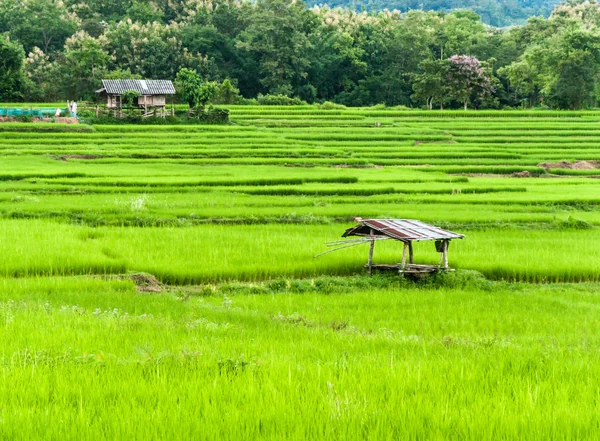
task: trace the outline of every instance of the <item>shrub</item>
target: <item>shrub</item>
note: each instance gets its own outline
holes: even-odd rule
[[[593,227],[592,225],[585,221],[569,216],[567,220],[561,221],[557,224],[560,229],[570,229],[583,230],[592,229]]]
[[[22,122],[31,123],[33,120],[31,115],[18,115],[14,117],[14,120],[18,122]]]
[[[239,89],[234,86],[229,79],[225,79],[219,87],[218,91],[216,95],[212,101],[217,104],[242,104],[242,98],[239,93]]]
[[[122,118],[118,118],[110,116],[92,117],[84,119],[86,123],[94,125],[115,125],[128,124],[151,125],[169,125],[192,124],[227,124],[229,121],[229,110],[221,108],[213,108],[212,106],[204,110],[196,113],[193,118],[187,117],[185,112],[177,112],[175,116],[170,116],[163,118],[154,117],[144,118],[138,115],[129,115]]]
[[[296,105],[306,105],[306,102],[297,97],[290,97],[286,95],[281,94],[277,95],[265,95],[259,94],[257,98],[258,105],[287,105],[291,106]]]
[[[341,104],[334,103],[329,101],[326,101],[318,106],[321,109],[326,110],[345,109],[346,109],[346,106]]]

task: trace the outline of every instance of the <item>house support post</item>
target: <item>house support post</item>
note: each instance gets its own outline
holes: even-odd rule
[[[370,276],[372,273],[373,257],[375,240],[374,237],[374,232],[371,228],[370,233],[371,241],[370,246],[368,262],[368,272]]]
[[[409,262],[410,264],[414,264],[414,259],[413,246],[412,241],[409,241],[408,244],[409,258]]]
[[[448,240],[444,240],[443,243],[443,268],[446,269],[448,268],[448,248],[449,242]]]
[[[403,250],[401,266],[400,271],[401,269],[401,271],[405,269],[406,265],[407,250],[409,246],[407,242],[403,242],[404,246],[403,245]]]

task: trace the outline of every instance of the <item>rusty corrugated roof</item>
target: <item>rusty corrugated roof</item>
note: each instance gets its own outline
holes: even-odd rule
[[[371,228],[375,235],[384,235],[397,240],[406,241],[440,240],[447,239],[459,239],[464,238],[464,235],[445,230],[422,222],[417,220],[399,219],[361,219],[358,226],[348,229],[341,237],[356,236],[365,236],[370,235]]]

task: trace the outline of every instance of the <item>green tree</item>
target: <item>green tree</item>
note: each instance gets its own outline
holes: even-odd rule
[[[546,61],[548,68],[546,78],[548,78],[545,89],[550,104],[562,108],[578,109],[595,104],[595,87],[599,78],[600,50],[600,35],[581,29],[566,31],[555,43],[558,57],[552,57]]]
[[[63,98],[61,89],[56,87],[56,65],[50,61],[49,56],[44,53],[41,49],[35,47],[29,54],[26,59],[24,65],[25,74],[28,80],[25,95],[26,101],[62,101]]]
[[[13,38],[18,39],[28,54],[34,47],[39,47],[47,54],[53,54],[61,50],[65,42],[77,29],[77,18],[69,14],[62,1],[52,0],[24,0],[20,1],[0,1],[0,32],[8,31]]]
[[[125,17],[128,10],[133,5],[133,0],[83,0],[85,1],[77,0],[64,0],[66,5],[71,7],[75,7],[83,3],[90,11],[103,17],[105,21],[119,21]]]
[[[198,53],[190,51],[183,46],[180,26],[166,26],[158,22],[150,23],[141,23],[125,20],[109,27],[104,35],[107,40],[107,50],[113,57],[111,66],[115,68],[128,69],[133,73],[139,74],[148,79],[173,78],[182,67],[190,68],[202,72],[204,77],[211,78],[219,73],[211,59]]]
[[[224,104],[234,104],[238,103],[240,99],[239,90],[235,87],[227,77],[222,83],[219,87],[218,91],[214,100],[215,103]]]
[[[144,23],[161,22],[163,21],[164,13],[155,3],[151,2],[144,1],[134,0],[131,6],[127,11],[127,16],[135,22]]]
[[[310,36],[311,43],[310,48],[310,54],[311,64],[308,70],[308,80],[316,88],[317,98],[331,100],[342,93],[351,92],[366,75],[368,66],[366,52],[363,46],[364,41],[360,38],[361,31],[360,26],[356,21],[356,14],[342,14],[323,8],[315,7],[313,10],[321,22],[319,26]]]
[[[259,66],[259,80],[265,93],[292,95],[297,88],[303,84],[307,76],[311,63],[309,56],[310,44],[307,33],[312,18],[301,1],[283,0],[262,0],[257,3],[248,26],[240,35],[237,43],[238,47],[244,50]]]
[[[184,68],[178,72],[175,83],[182,97],[188,104],[191,110],[200,110],[204,108],[208,102],[215,97],[219,90],[219,85],[215,82],[203,82],[201,78],[195,70]]]
[[[600,65],[600,36],[597,29],[585,29],[579,22],[559,16],[556,20],[560,20],[562,28],[553,34],[544,33],[544,38],[535,39],[536,43],[529,45],[519,60],[504,68],[502,72],[510,81],[511,86],[519,92],[527,94],[531,102],[538,92],[545,104],[555,108],[577,109],[596,104],[596,86],[600,79],[598,70]]]
[[[140,80],[144,78],[138,74],[133,74],[129,69],[116,69],[108,71],[104,74],[102,79],[121,79]]]
[[[535,104],[538,93],[539,93],[537,72],[533,66],[525,60],[521,60],[513,63],[500,69],[498,72],[499,75],[507,79],[512,89],[515,103],[526,103],[527,107],[531,107]]]
[[[21,45],[16,42],[12,41],[5,35],[0,34],[0,102],[22,98],[25,84],[25,78],[23,69],[23,65],[25,57],[24,51]]]
[[[448,82],[448,78],[450,66],[448,60],[425,60],[419,65],[423,73],[414,77],[412,86],[414,93],[411,97],[418,102],[424,102],[429,110],[432,110],[434,103],[438,104],[442,111],[444,104],[448,101],[450,89]]]
[[[136,90],[125,90],[121,95],[122,102],[124,105],[126,113],[131,117],[137,114],[138,106],[138,98],[142,95]]]
[[[470,54],[476,45],[486,38],[487,32],[478,15],[470,11],[456,11],[442,17],[435,29],[435,38],[433,42],[432,50],[437,58],[441,60],[457,54]]]
[[[64,55],[56,62],[60,78],[59,85],[65,90],[67,98],[72,99],[84,98],[89,99],[94,97],[94,91],[98,88],[100,81],[107,70],[111,58],[106,49],[107,40],[103,37],[96,39],[81,31],[80,31],[67,40],[65,47]]]

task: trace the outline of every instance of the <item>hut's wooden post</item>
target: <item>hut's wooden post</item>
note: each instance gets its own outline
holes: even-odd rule
[[[408,244],[409,258],[409,262],[410,264],[414,264],[414,259],[413,246],[412,241],[409,241]]]
[[[372,273],[373,256],[374,250],[374,246],[375,242],[374,237],[374,232],[371,228],[370,233],[371,241],[370,246],[368,262],[368,271],[370,276]]]
[[[448,268],[448,250],[449,240],[444,240],[443,243],[443,268],[446,269]]]
[[[96,118],[100,117],[99,116],[99,105],[97,105],[96,108]]]
[[[403,247],[403,252],[401,266],[401,270],[403,270],[406,266],[406,260],[407,250],[408,246],[409,246],[407,242],[403,242],[404,246]]]

